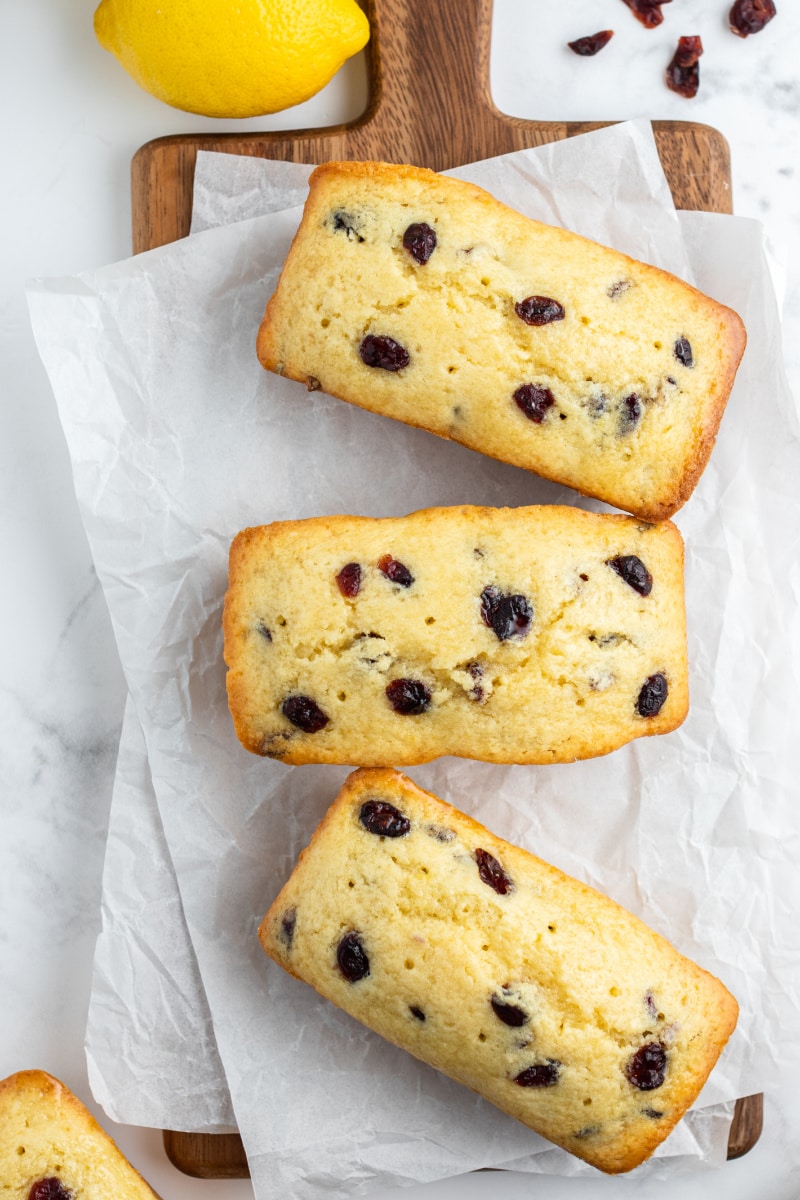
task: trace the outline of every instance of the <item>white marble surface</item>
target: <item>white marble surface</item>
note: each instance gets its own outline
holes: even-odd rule
[[[2,244],[2,430],[0,434],[1,530],[5,585],[0,592],[4,638],[0,672],[0,776],[2,783],[0,986],[0,1074],[39,1065],[62,1077],[92,1108],[82,1047],[92,956],[100,919],[100,883],[110,792],[125,692],[111,629],[73,497],[68,457],[47,382],[33,344],[22,294],[26,277],[70,273],[122,258],[130,251],[129,159],[140,144],[162,134],[202,130],[269,129],[331,123],[357,115],[366,98],[363,64],[354,61],[319,97],[292,112],[255,122],[213,122],[178,113],[140,92],[96,43],[90,26],[95,0],[28,0],[0,11],[0,84],[8,117],[0,221]],[[799,6],[778,0],[779,16],[762,34],[742,42],[725,31],[726,4],[713,0],[677,0],[665,8],[665,24],[653,32],[641,30],[619,0],[575,0],[549,15],[544,1],[496,0],[491,78],[496,102],[508,113],[541,119],[650,117],[702,120],[722,130],[731,145],[735,212],[764,219],[788,278],[784,339],[791,382],[800,394],[800,195],[797,160],[800,149]],[[783,1085],[766,1096],[765,1132],[753,1152],[724,1170],[638,1190],[661,1197],[794,1200],[800,1192],[800,1097],[797,1044],[789,1045]],[[482,1173],[410,1192],[416,1200],[521,1196],[543,1187],[551,1198],[617,1195],[627,1188],[624,1180],[527,1179]],[[189,1181],[168,1164],[156,1132],[114,1126],[98,1115],[164,1198],[242,1200],[252,1193],[248,1184]],[[678,34],[701,33],[706,47],[700,95],[690,103],[665,91],[660,75]],[[594,60],[574,59],[561,49],[564,39],[609,27],[617,30],[613,42]]]

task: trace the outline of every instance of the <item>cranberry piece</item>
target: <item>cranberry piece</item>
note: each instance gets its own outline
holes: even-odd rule
[[[527,418],[537,424],[542,424],[550,407],[554,405],[554,398],[550,389],[532,384],[524,384],[517,388],[513,394],[513,399],[519,408]]]
[[[272,642],[272,637],[271,632],[263,621],[258,621],[255,627],[258,634],[268,642]]]
[[[687,338],[681,337],[675,342],[674,349],[674,357],[685,366],[689,368],[694,367],[694,359],[691,345]]]
[[[565,310],[559,302],[551,298],[537,295],[532,295],[516,303],[514,307],[517,316],[527,324],[533,326],[542,326],[555,321],[563,320],[565,316]]]
[[[480,879],[498,894],[503,895],[507,894],[513,890],[513,882],[505,872],[496,858],[488,852],[478,847],[475,851],[475,858],[478,868]]]
[[[545,1063],[531,1065],[526,1068],[515,1077],[514,1082],[523,1087],[551,1087],[557,1083],[561,1064],[556,1060],[549,1060]]]
[[[386,687],[385,692],[394,711],[402,715],[418,715],[424,713],[431,703],[432,695],[428,687],[419,680],[401,678],[393,681]]]
[[[643,597],[648,596],[652,589],[652,577],[641,559],[634,555],[624,555],[606,561],[606,565],[610,566],[631,588]]]
[[[354,983],[370,974],[370,968],[369,959],[364,949],[360,934],[354,930],[343,935],[338,944],[336,953],[337,963],[341,972],[349,982]]]
[[[576,54],[580,56],[594,56],[609,42],[613,35],[614,30],[604,30],[591,35],[587,35],[567,43],[568,47]]]
[[[481,594],[481,616],[484,623],[493,630],[500,641],[508,640],[513,637],[523,638],[529,633],[533,617],[533,610],[527,598],[521,594],[503,594],[495,586],[487,586]]]
[[[58,1177],[48,1177],[36,1181],[31,1187],[28,1194],[28,1200],[72,1200],[73,1192],[65,1186]]]
[[[324,728],[329,722],[329,718],[314,700],[304,695],[296,695],[285,698],[281,710],[291,723],[303,731],[309,733],[315,733]]]
[[[642,1108],[642,1113],[649,1118],[655,1120],[661,1119],[664,1115],[664,1112],[651,1107]]]
[[[730,11],[729,18],[730,30],[738,36],[744,37],[761,31],[776,15],[776,8],[773,0],[736,0]]]
[[[341,594],[346,598],[353,598],[358,595],[361,587],[362,575],[361,565],[355,561],[347,564],[340,570],[336,576],[337,585]]]
[[[640,716],[647,718],[657,715],[667,699],[668,687],[666,678],[663,674],[659,673],[648,677],[641,689],[637,699],[636,709]]]
[[[637,19],[647,28],[654,28],[664,21],[660,6],[672,0],[623,0]]]
[[[632,280],[624,279],[614,282],[607,290],[607,294],[610,299],[615,299],[629,290],[633,285]]]
[[[657,1020],[658,1016],[658,1008],[651,992],[647,992],[645,995],[645,1006],[649,1015],[653,1020]]]
[[[285,911],[281,919],[280,928],[280,933],[281,939],[288,948],[291,948],[295,929],[297,914],[296,907],[291,907]]]
[[[493,1010],[498,1019],[508,1026],[516,1028],[520,1027],[528,1022],[529,1016],[525,1010],[498,997],[492,997],[490,1002]]]
[[[423,1010],[416,1006],[409,1006],[410,1011],[414,1017],[418,1020],[423,1022],[426,1020],[426,1016]]]
[[[432,255],[437,245],[437,237],[435,232],[427,223],[415,223],[408,226],[403,236],[403,246],[420,266],[426,264]]]
[[[397,838],[408,834],[411,828],[411,821],[393,805],[387,801],[372,799],[362,803],[359,815],[359,820],[366,830],[372,834],[392,838]]]
[[[630,433],[637,425],[642,415],[642,404],[640,398],[637,394],[633,393],[623,399],[620,411],[620,434],[623,435]]]
[[[364,239],[357,231],[357,219],[351,214],[341,210],[332,213],[332,227],[335,232],[344,232],[348,240],[363,243]]]
[[[699,86],[699,58],[703,52],[701,40],[698,36],[678,38],[678,46],[672,59],[666,69],[666,82],[669,89],[687,98],[693,98],[697,93]]]
[[[408,366],[410,359],[408,352],[403,346],[389,336],[375,335],[370,334],[365,337],[360,344],[359,351],[363,363],[369,367],[382,369],[393,372],[399,371]]]
[[[387,554],[380,558],[377,565],[382,574],[392,582],[398,584],[403,587],[409,587],[414,583],[415,578],[408,568],[401,561],[394,559],[391,555]]]
[[[647,1043],[640,1047],[628,1062],[625,1068],[625,1074],[630,1083],[641,1090],[646,1091],[657,1089],[663,1084],[665,1078],[667,1065],[667,1055],[661,1043]]]

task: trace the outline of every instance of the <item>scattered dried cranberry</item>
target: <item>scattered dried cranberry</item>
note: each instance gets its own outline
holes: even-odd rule
[[[426,1020],[426,1016],[423,1010],[416,1006],[409,1006],[410,1011],[415,1018],[423,1022]]]
[[[691,345],[687,338],[681,337],[675,342],[674,349],[674,355],[679,362],[689,368],[694,367],[694,359]]]
[[[348,981],[352,983],[356,982],[370,974],[370,968],[369,959],[364,949],[360,934],[354,930],[348,932],[340,939],[336,953],[337,963],[341,972]]]
[[[38,1180],[32,1185],[28,1194],[28,1200],[72,1200],[73,1193],[55,1176]]]
[[[475,858],[478,868],[480,878],[485,884],[493,889],[497,894],[504,895],[513,890],[513,882],[505,872],[496,858],[488,852],[478,847],[475,851]]]
[[[332,227],[335,232],[344,232],[349,240],[363,243],[364,239],[358,232],[356,219],[353,215],[343,211],[337,211],[332,214]]]
[[[652,577],[641,559],[634,555],[624,555],[606,561],[606,565],[610,566],[632,589],[642,596],[648,596],[652,589]]]
[[[549,1060],[545,1063],[532,1065],[521,1072],[515,1077],[514,1082],[523,1087],[551,1087],[557,1083],[561,1064],[556,1060]]]
[[[356,562],[352,562],[345,565],[339,572],[336,577],[336,581],[341,594],[346,598],[353,598],[358,595],[361,587],[362,576],[362,572],[360,564]]]
[[[503,594],[497,587],[487,586],[481,594],[481,616],[484,623],[493,630],[500,641],[508,640],[513,637],[523,638],[527,635],[532,624],[533,610],[527,598],[521,594]]]
[[[514,307],[517,316],[527,324],[533,326],[542,326],[555,321],[563,320],[565,316],[565,310],[559,302],[551,298],[537,295],[532,295],[516,303]]]
[[[386,687],[385,692],[394,711],[402,715],[418,715],[424,713],[430,705],[432,699],[432,695],[428,687],[419,680],[401,678],[393,681]]]
[[[593,56],[597,53],[609,42],[613,35],[614,30],[604,30],[591,35],[587,35],[567,43],[568,47],[576,54],[580,56]]]
[[[660,6],[672,0],[623,0],[637,19],[647,28],[654,28],[664,21]]]
[[[628,1081],[641,1090],[647,1091],[656,1089],[662,1085],[665,1079],[667,1064],[667,1057],[666,1052],[660,1043],[647,1043],[639,1048],[626,1065],[625,1072]]]
[[[642,415],[642,406],[640,398],[637,394],[633,393],[623,399],[620,411],[620,434],[623,435],[630,433],[637,425]]]
[[[437,237],[435,232],[427,223],[414,223],[407,228],[403,236],[403,246],[420,266],[426,264],[431,257],[437,245]]]
[[[776,8],[773,0],[736,0],[730,11],[729,18],[730,30],[738,36],[744,37],[761,31],[776,15]]]
[[[699,86],[699,58],[703,52],[701,39],[697,36],[679,37],[677,48],[673,57],[666,69],[666,82],[669,89],[687,98],[693,98],[697,93]]]
[[[264,638],[265,641],[272,642],[272,637],[271,632],[263,621],[257,621],[255,628],[259,635]]]
[[[514,401],[527,418],[537,424],[542,424],[549,408],[554,405],[554,398],[550,389],[532,384],[524,384],[517,388],[513,394]]]
[[[297,914],[296,907],[291,907],[285,911],[281,919],[280,928],[280,935],[287,948],[291,948],[295,929]]]
[[[329,718],[314,700],[304,695],[294,695],[285,699],[282,705],[281,711],[291,723],[303,731],[309,733],[318,732],[328,724]]]
[[[668,688],[666,677],[660,673],[648,677],[641,689],[637,699],[636,709],[640,716],[647,718],[657,715],[663,706],[667,698]]]
[[[646,1008],[650,1017],[655,1021],[658,1017],[658,1008],[651,992],[647,992],[644,999]]]
[[[411,826],[410,820],[393,805],[387,801],[372,799],[362,803],[359,815],[359,820],[366,830],[375,835],[396,838],[404,836],[409,833]]]
[[[528,1022],[529,1016],[525,1010],[518,1006],[507,1002],[498,997],[493,996],[490,1002],[493,1010],[498,1019],[508,1026],[516,1028],[520,1027]]]
[[[403,587],[410,587],[414,582],[415,578],[408,568],[401,561],[394,559],[391,555],[387,554],[379,559],[377,565],[382,574],[392,582],[398,584]]]
[[[367,367],[379,368],[393,372],[399,371],[408,366],[410,358],[407,350],[391,337],[379,335],[367,335],[361,342],[359,350],[361,359]]]

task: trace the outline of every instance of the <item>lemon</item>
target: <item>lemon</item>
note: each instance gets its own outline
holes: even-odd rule
[[[94,29],[101,45],[115,55],[128,73],[143,88],[167,104],[186,111],[216,117],[240,118],[276,112],[307,100],[325,86],[347,58],[359,51],[369,39],[369,22],[354,0],[102,0],[94,15]]]

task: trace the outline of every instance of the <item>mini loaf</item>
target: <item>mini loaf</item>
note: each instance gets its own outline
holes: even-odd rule
[[[350,776],[258,930],[262,947],[277,963],[377,1033],[464,1084],[544,1136],[607,1173],[627,1171],[641,1163],[661,1143],[696,1098],[735,1025],[738,1005],[723,985],[610,899],[502,839],[393,770],[359,770]]]
[[[134,1169],[84,1106],[68,1088],[52,1076],[39,1070],[17,1072],[0,1082],[0,1196],[13,1200],[158,1200],[157,1196]]]
[[[739,316],[675,277],[564,230],[537,223],[504,206],[478,187],[410,166],[349,162],[325,164],[313,173],[304,216],[257,337],[258,358],[266,368],[360,406],[407,422],[570,486],[649,520],[668,517],[686,501],[707,462],[746,339]]]
[[[466,507],[424,510],[403,518],[376,519],[344,516],[285,522],[242,531],[232,545],[224,621],[228,698],[237,734],[247,750],[295,764],[314,762],[382,766],[421,763],[446,753],[497,762],[550,763],[606,754],[636,737],[671,731],[683,721],[688,705],[682,539],[670,521],[651,525],[623,515],[598,515],[564,506],[505,509]]]

